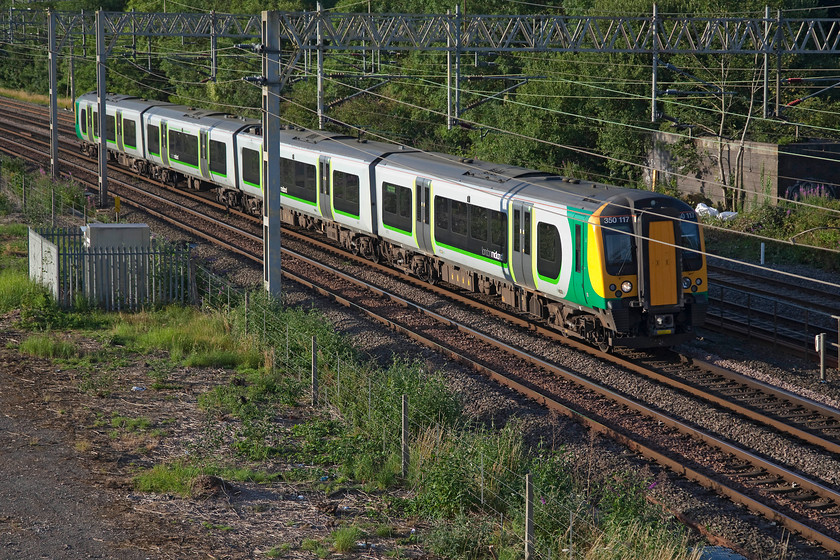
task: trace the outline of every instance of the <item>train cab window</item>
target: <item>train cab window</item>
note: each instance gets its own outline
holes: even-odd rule
[[[170,130],[168,136],[168,147],[170,159],[189,166],[198,167],[198,137],[196,136],[173,130]]]
[[[549,224],[539,222],[537,228],[537,241],[538,247],[537,270],[539,275],[546,278],[555,279],[559,276],[562,260],[562,250],[560,237],[556,226]]]
[[[147,126],[147,133],[148,151],[150,155],[160,156],[160,144],[159,127],[149,124]]]
[[[209,144],[209,170],[214,174],[222,176],[227,176],[227,167],[226,163],[227,151],[227,145],[223,142],[210,139]]]
[[[412,193],[410,188],[404,187],[383,181],[382,186],[382,218],[385,226],[407,234],[411,234],[413,230],[412,225]]]
[[[687,271],[692,271],[699,270],[702,266],[703,262],[701,250],[699,227],[696,223],[684,221],[680,223],[681,246],[691,250],[682,252],[682,259],[683,269]]]
[[[309,164],[286,158],[281,158],[281,165],[282,185],[283,193],[300,201],[316,204],[317,198],[317,170],[315,165]]]
[[[636,269],[635,246],[634,238],[632,235],[632,225],[628,223],[621,223],[619,224],[612,224],[607,227],[602,227],[604,242],[604,256],[607,273],[611,275],[634,274]]]
[[[87,111],[85,107],[80,107],[78,115],[80,130],[83,135],[87,135]]]
[[[133,119],[125,118],[123,120],[123,142],[126,148],[137,149],[137,134],[136,123]]]
[[[353,216],[358,218],[360,214],[359,209],[359,177],[356,175],[339,171],[334,171],[332,179],[333,191],[333,204],[336,211]]]
[[[261,173],[262,163],[260,157],[260,151],[247,148],[242,148],[242,177],[245,184],[261,189]]]

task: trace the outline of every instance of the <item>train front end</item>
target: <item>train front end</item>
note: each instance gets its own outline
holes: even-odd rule
[[[609,200],[590,217],[587,253],[589,278],[594,295],[603,297],[603,319],[610,337],[609,346],[644,347],[672,346],[693,339],[696,335],[696,328],[703,324],[708,304],[708,285],[704,242],[694,209],[677,199],[639,190],[631,195],[620,195]]]

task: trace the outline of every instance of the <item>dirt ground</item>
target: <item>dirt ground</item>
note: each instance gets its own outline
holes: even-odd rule
[[[154,356],[126,355],[119,363],[85,372],[65,370],[50,361],[21,355],[15,347],[29,334],[15,329],[16,313],[0,316],[0,552],[3,559],[150,558],[314,558],[313,553],[301,549],[304,539],[326,540],[333,530],[345,523],[360,526],[371,519],[394,528],[396,534],[387,538],[371,537],[347,557],[370,558],[389,557],[428,558],[413,541],[411,522],[384,517],[384,497],[357,491],[340,491],[328,496],[307,484],[276,483],[261,485],[205,478],[198,481],[191,498],[136,492],[131,479],[144,468],[198,453],[214,434],[208,433],[208,422],[196,405],[198,395],[215,385],[229,382],[232,373],[217,369],[177,368],[169,373],[166,390],[150,390],[151,374],[161,365]],[[113,418],[149,418],[149,430],[129,430]],[[96,351],[97,341],[76,338],[73,343]],[[307,412],[302,409],[283,421],[297,422]],[[223,431],[225,419],[212,424]]]

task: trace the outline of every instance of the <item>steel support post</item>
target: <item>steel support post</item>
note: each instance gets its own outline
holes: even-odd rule
[[[320,2],[317,3],[317,20],[316,24],[317,30],[317,34],[316,38],[317,42],[317,106],[318,125],[320,131],[324,129],[324,85],[323,81],[324,73],[324,46],[322,30],[322,7]]]
[[[107,162],[108,161],[107,142],[106,97],[107,93],[106,84],[106,60],[107,56],[105,38],[105,13],[99,9],[96,13],[96,68],[98,103],[99,152],[99,207],[104,208],[108,206]]]
[[[460,117],[460,95],[461,73],[461,35],[462,19],[461,15],[460,4],[456,4],[455,17],[456,21],[455,32],[455,78],[454,101],[454,119],[457,121]]]
[[[769,116],[769,59],[771,43],[769,39],[770,27],[770,7],[765,5],[764,26],[764,37],[765,39],[763,61],[763,118],[767,119]]]
[[[447,20],[449,28],[449,32],[447,34],[447,49],[446,53],[447,69],[447,129],[451,130],[453,126],[452,107],[452,38],[453,32],[451,14],[449,10],[447,10]]]
[[[276,11],[262,11],[263,75],[265,79],[262,92],[263,126],[264,201],[263,210],[264,234],[264,280],[267,291],[279,299],[281,292],[281,181],[279,133],[280,129],[280,64],[281,38],[280,14]]]
[[[217,78],[217,43],[216,20],[216,14],[214,9],[211,13],[211,30],[210,28],[211,36],[211,74],[210,78],[211,82],[216,82]]]
[[[651,122],[656,122],[657,118],[657,99],[658,77],[658,51],[657,32],[656,34],[658,18],[657,5],[653,3],[652,24],[652,33],[651,37],[652,43],[652,78],[651,101]]]
[[[57,84],[57,58],[58,56],[56,42],[56,13],[50,9],[48,22],[49,46],[49,101],[50,123],[50,168],[51,176],[55,178],[59,177],[58,127],[58,104],[57,99],[58,95]]]

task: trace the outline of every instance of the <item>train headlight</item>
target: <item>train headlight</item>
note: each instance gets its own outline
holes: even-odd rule
[[[693,285],[691,288],[692,293],[697,292],[698,288],[696,285]]]
[[[614,292],[617,289],[615,284],[610,284],[609,289],[609,290]]]
[[[621,291],[625,293],[629,293],[633,288],[632,282],[628,281],[625,281],[621,283]]]
[[[692,284],[691,279],[687,277],[683,277],[682,280],[682,286],[683,290],[686,290],[690,288]]]
[[[700,277],[696,278],[695,283],[698,287],[699,286],[701,285],[703,281],[702,278],[698,278]]]

